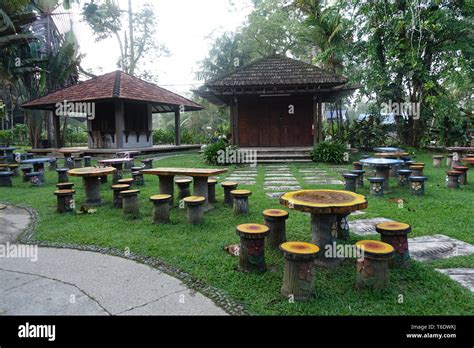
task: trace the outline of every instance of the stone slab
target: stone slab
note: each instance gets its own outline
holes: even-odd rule
[[[292,191],[301,190],[301,186],[264,186],[264,190],[267,191]]]
[[[271,198],[276,199],[280,198],[282,195],[286,193],[287,192],[267,192],[266,195]]]
[[[440,234],[417,237],[413,238],[409,238],[409,248],[411,257],[418,261],[428,261],[448,258],[458,256],[466,256],[474,253],[474,246],[459,240]]]
[[[435,270],[439,272],[445,274],[451,278],[453,280],[459,283],[463,286],[467,288],[472,292],[474,292],[474,269],[472,268],[452,268],[450,269],[437,269]]]
[[[0,243],[14,242],[20,233],[28,227],[31,222],[31,218],[29,213],[24,209],[11,206],[7,205],[6,209],[0,210]]]
[[[265,181],[263,185],[265,186],[278,185],[282,184],[283,185],[298,185],[298,181],[295,180],[291,181],[284,181],[275,180],[271,181]]]
[[[378,224],[384,222],[390,222],[394,220],[392,220],[384,218],[374,218],[370,219],[361,219],[349,221],[349,226],[350,232],[351,232],[358,235],[363,236],[374,234],[377,234],[375,227]]]

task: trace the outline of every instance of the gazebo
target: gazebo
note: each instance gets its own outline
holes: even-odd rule
[[[21,107],[28,109],[50,110],[57,116],[75,116],[79,114],[87,117],[88,145],[90,149],[122,149],[145,148],[153,147],[152,130],[152,113],[175,113],[175,145],[181,145],[180,118],[180,113],[186,111],[194,111],[204,109],[199,104],[167,90],[120,71],[115,71],[48,94],[26,103]],[[59,140],[59,118],[54,116],[54,134]]]
[[[332,103],[343,97],[352,93],[357,87],[347,86],[348,78],[303,62],[280,55],[272,55],[255,61],[238,69],[231,73],[208,82],[195,93],[215,104],[230,106],[230,121],[232,132],[232,144],[244,147],[308,147],[322,141],[323,103]]]

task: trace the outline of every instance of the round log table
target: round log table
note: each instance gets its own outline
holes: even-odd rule
[[[399,166],[404,163],[402,160],[382,158],[370,158],[366,159],[359,160],[362,164],[370,166],[374,166],[376,170],[376,177],[380,177],[384,178],[384,193],[390,193],[389,185],[390,173],[390,168],[395,166]]]
[[[295,210],[310,213],[311,217],[312,243],[320,247],[321,251],[317,257],[317,263],[323,266],[331,266],[339,263],[343,259],[335,257],[326,257],[326,250],[335,247],[338,234],[338,217],[342,215],[348,215],[352,212],[359,210],[366,209],[368,204],[364,196],[352,192],[339,190],[299,190],[301,191],[289,192],[280,197],[281,204]],[[335,256],[335,250],[333,250],[333,256]]]
[[[373,150],[377,152],[391,152],[389,153],[398,152],[404,152],[404,150],[400,148],[392,147],[377,147],[373,149]]]
[[[133,161],[133,159],[127,158],[112,158],[114,159],[109,159],[101,160],[98,162],[100,165],[111,166],[115,168],[116,170],[114,173],[112,182],[114,183],[112,184],[117,184],[120,179],[122,179],[123,175],[122,176],[123,171],[123,167],[124,163],[128,163],[132,161]]]
[[[398,151],[396,152],[383,152],[377,153],[376,152],[375,157],[379,158],[392,159],[397,159],[402,160],[402,164],[404,164],[403,158],[405,158],[410,155],[409,154],[408,152]],[[398,175],[398,166],[395,165],[390,168],[390,177],[397,177]]]
[[[71,169],[68,173],[71,176],[78,177],[82,177],[83,181],[83,184],[86,196],[86,204],[91,206],[98,205],[102,203],[101,199],[100,190],[101,184],[99,178],[105,176],[112,174],[117,170],[112,167],[97,168],[93,167],[86,167],[84,168]]]
[[[74,163],[72,159],[72,155],[75,154],[79,153],[82,151],[79,149],[69,148],[65,148],[63,149],[56,149],[54,152],[58,153],[63,154],[64,158],[64,167],[69,168],[71,168],[70,169],[74,167]]]

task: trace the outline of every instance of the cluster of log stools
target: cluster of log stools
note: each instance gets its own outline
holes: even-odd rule
[[[461,185],[467,185],[467,173],[470,167],[461,165],[461,161],[468,161],[470,157],[474,155],[468,155],[460,161],[458,154],[452,154],[446,155],[446,163],[447,167],[451,168],[446,173],[446,184],[448,188],[453,189],[459,189]],[[440,155],[433,155],[433,167],[441,168],[444,156]]]

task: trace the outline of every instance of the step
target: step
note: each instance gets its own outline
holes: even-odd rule
[[[291,159],[284,158],[280,159],[270,159],[258,160],[259,165],[260,164],[281,163],[312,163],[312,160],[310,159]]]

